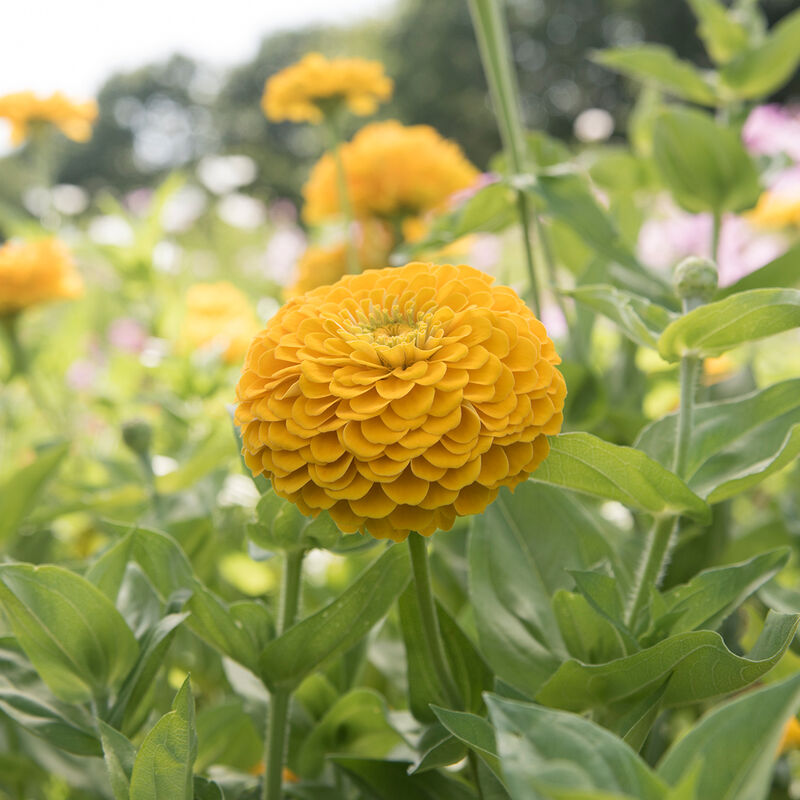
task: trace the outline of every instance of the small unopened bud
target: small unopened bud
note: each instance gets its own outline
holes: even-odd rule
[[[122,431],[122,437],[125,444],[136,454],[141,457],[146,457],[149,452],[152,440],[152,429],[149,423],[143,420],[131,420],[123,424]]]
[[[688,302],[695,301],[695,305],[708,302],[716,291],[718,282],[718,271],[716,265],[710,260],[693,256],[685,259],[679,263],[675,269],[673,281],[676,292],[681,299]]]

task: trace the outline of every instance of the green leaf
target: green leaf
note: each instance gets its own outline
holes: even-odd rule
[[[762,554],[742,563],[704,570],[687,583],[675,587],[663,593],[662,597],[665,605],[665,614],[669,616],[671,621],[666,631],[659,630],[659,637],[700,629],[714,630],[749,597],[778,573],[788,560],[791,550],[787,548],[780,548]]]
[[[443,704],[445,698],[440,695],[440,683],[426,643],[414,585],[410,584],[401,595],[398,602],[401,626],[407,659],[407,676],[409,688],[409,707],[416,718],[424,722],[432,722],[435,718],[428,705],[432,703]],[[469,639],[443,607],[437,603],[440,628],[447,658],[467,711],[480,711],[483,705],[482,692],[492,686],[492,673]]]
[[[103,594],[84,578],[61,567],[48,565],[36,567],[28,564],[0,564],[0,600],[20,645],[44,681],[57,697],[68,702],[81,702],[103,693],[126,675],[136,659],[138,648],[133,635],[120,614]]]
[[[622,503],[636,509],[656,515],[671,515],[684,514],[706,522],[710,513],[708,506],[677,477],[640,450],[612,444],[588,433],[568,433],[550,438],[550,454],[531,477],[532,481],[548,484]]]
[[[758,173],[752,160],[734,130],[717,123],[706,113],[687,108],[663,110],[654,120],[653,137],[653,155],[658,171],[679,205],[693,213],[710,211],[718,214],[741,211],[755,205],[761,191]]]
[[[0,651],[0,710],[18,724],[63,750],[81,756],[99,756],[102,751],[90,719],[80,706],[60,702],[51,694],[22,654],[3,647]]]
[[[664,798],[667,786],[628,745],[608,731],[592,722],[576,715],[489,695],[487,699],[491,719],[497,733],[497,743],[504,777],[513,798],[545,797],[560,800],[609,800],[613,798],[636,798],[640,800],[660,800]]]
[[[695,407],[693,417],[693,430],[687,463],[688,486],[711,503],[726,499],[753,486],[775,471],[792,462],[800,452],[800,379],[791,379],[731,401],[702,404]],[[642,431],[636,445],[657,460],[667,459],[673,451],[677,428],[677,416],[673,414],[656,421]]]
[[[512,493],[504,489],[493,504],[481,515],[473,517],[469,551],[471,600],[482,653],[497,674],[508,683],[531,695],[550,676],[567,654],[550,601],[551,595],[559,589],[572,587],[573,582],[566,570],[584,568],[610,556],[610,549],[597,522],[583,507],[555,488],[525,482]]]
[[[258,765],[263,753],[263,742],[251,718],[243,709],[241,701],[237,699],[203,709],[197,715],[197,730],[198,746],[195,767],[196,772],[205,772],[210,767],[216,765],[228,766],[242,772],[248,772]]]
[[[720,73],[721,81],[735,97],[742,99],[763,99],[778,89],[791,78],[800,63],[800,8],[789,14],[774,26],[764,41],[759,45],[744,52],[723,68]]]
[[[800,708],[800,675],[795,675],[786,681],[750,692],[708,713],[689,732],[675,742],[658,765],[658,774],[671,784],[676,784],[694,769],[698,772],[696,794],[697,798],[729,798],[733,800],[754,800],[768,796],[779,745],[785,724]]]
[[[485,718],[466,712],[461,712],[434,706],[433,711],[441,723],[448,731],[480,756],[491,770],[500,778],[501,770],[497,749],[495,732],[491,724]]]
[[[689,0],[689,4],[698,20],[698,32],[709,54],[717,64],[726,64],[748,47],[750,38],[747,28],[718,0]]]
[[[416,744],[416,748],[421,754],[418,760],[409,770],[409,774],[416,774],[455,764],[463,759],[466,755],[467,749],[463,743],[437,722],[426,730]]]
[[[569,655],[585,663],[601,663],[624,656],[628,651],[625,642],[617,628],[592,607],[583,595],[561,589],[556,592],[552,600],[553,610]]]
[[[475,800],[474,794],[462,783],[437,772],[428,772],[417,775],[408,775],[407,770],[409,766],[408,762],[375,760],[343,757],[337,757],[332,760],[343,769],[369,800],[458,800]]]
[[[378,559],[338,598],[320,611],[305,619],[268,644],[260,657],[261,677],[272,692],[279,688],[293,689],[309,674],[358,643],[387,612],[410,579],[410,561],[406,547],[392,546]]]
[[[717,300],[748,290],[766,288],[800,288],[800,244],[796,244],[782,255],[760,268],[743,277],[735,283],[718,291]]]
[[[130,800],[193,800],[193,766],[197,751],[197,741],[195,729],[195,706],[188,677],[172,702],[172,710],[163,716],[150,731],[140,747],[133,767],[130,786]]]
[[[98,720],[98,726],[101,736],[104,760],[115,800],[129,800],[130,794],[130,779],[136,756],[136,748],[125,736],[102,720]]]
[[[602,50],[593,54],[593,61],[660,90],[689,101],[712,107],[718,103],[715,93],[700,71],[689,62],[679,59],[671,49],[662,45],[650,44],[640,44],[623,48]]]
[[[327,511],[323,511],[315,518],[305,517],[295,505],[277,495],[270,487],[263,491],[257,506],[257,522],[247,525],[248,537],[259,547],[268,551],[288,551],[315,548],[333,548],[338,542],[342,535]]]
[[[777,334],[800,326],[800,289],[766,289],[745,291],[697,308],[671,323],[663,332],[658,343],[660,355],[668,361],[677,361],[684,355],[715,356],[742,344]]]
[[[536,695],[537,702],[577,712],[631,699],[657,688],[669,680],[663,699],[665,707],[700,701],[740,690],[756,681],[774,666],[788,647],[795,634],[800,616],[770,612],[761,635],[747,657],[740,657],[728,650],[718,633],[710,631],[696,631],[678,634],[630,656],[603,664],[591,665],[572,660],[565,662]]]
[[[633,341],[645,347],[656,349],[658,339],[663,331],[677,316],[663,307],[644,298],[608,285],[590,285],[563,292],[578,302],[605,316],[617,324],[623,333]]]
[[[387,721],[388,710],[382,697],[371,689],[359,688],[339,698],[314,728],[302,744],[297,756],[298,772],[306,777],[318,777],[324,768],[326,759],[331,754],[357,756],[363,758],[382,758],[388,756],[393,749],[403,744],[403,740]]]
[[[34,507],[47,481],[52,478],[69,449],[69,445],[65,443],[54,446],[43,451],[33,463],[18,470],[0,486],[0,539],[1,543],[14,533],[27,515]]]

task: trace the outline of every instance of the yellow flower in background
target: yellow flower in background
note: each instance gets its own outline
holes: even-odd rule
[[[796,717],[792,717],[786,724],[779,747],[779,754],[800,748],[800,722]]]
[[[468,187],[476,181],[480,173],[466,158],[457,144],[443,138],[431,127],[425,125],[407,126],[392,120],[367,125],[358,132],[351,141],[342,145],[340,149],[351,204],[356,218],[376,217],[387,219],[415,217],[440,207],[450,195]],[[329,152],[316,163],[302,192],[305,200],[304,217],[310,223],[318,223],[341,213],[335,161]]]
[[[58,240],[51,238],[31,241],[9,241],[0,248],[0,314],[13,314],[33,305],[63,299],[75,298],[83,294],[83,281],[66,246]]]
[[[260,327],[251,304],[246,295],[229,282],[195,284],[189,288],[186,298],[186,311],[180,337],[183,350],[215,347],[220,350],[223,360],[229,363],[241,363],[252,338]]]
[[[66,136],[74,141],[85,142],[91,137],[92,127],[98,112],[95,101],[74,102],[58,92],[48,97],[40,97],[29,91],[0,96],[0,118],[6,118],[11,124],[11,139],[14,146],[22,143],[29,135],[31,127],[42,123],[51,124],[56,127]]]
[[[543,326],[511,288],[494,285],[491,277],[470,267],[416,263],[346,276],[332,286],[320,288],[289,301],[253,340],[238,384],[236,420],[242,431],[244,459],[254,474],[266,474],[277,493],[295,503],[304,514],[313,515],[326,508],[343,532],[366,530],[375,537],[403,541],[411,530],[427,535],[451,528],[457,516],[482,512],[503,486],[514,487],[538,467],[549,451],[547,437],[560,431],[566,386],[556,366],[561,361]]]
[[[343,104],[353,113],[362,116],[373,114],[380,103],[390,99],[394,82],[384,74],[383,66],[380,62],[354,58],[329,60],[319,53],[309,53],[298,62],[273,75],[267,82],[262,100],[262,107],[269,120],[320,123],[328,112]]]
[[[778,228],[800,225],[800,192],[788,193],[768,190],[762,193],[755,207],[746,214],[749,221],[757,226],[765,228]]]

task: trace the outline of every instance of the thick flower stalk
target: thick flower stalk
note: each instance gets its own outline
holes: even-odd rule
[[[246,295],[229,282],[195,284],[188,290],[186,298],[186,310],[180,335],[181,348],[186,352],[198,349],[218,349],[224,362],[233,364],[241,363],[253,336],[260,327],[251,304]]]
[[[407,126],[393,120],[369,124],[361,129],[351,141],[341,146],[340,151],[348,194],[355,219],[375,217],[396,223],[442,207],[452,194],[470,187],[479,177],[480,173],[466,158],[457,144],[441,137],[433,128],[423,125]],[[303,190],[305,202],[304,215],[307,222],[314,224],[325,221],[342,213],[335,161],[331,154],[326,154],[317,162]]]
[[[374,270],[349,277],[291,300],[271,320],[250,346],[237,390],[236,420],[242,429],[244,458],[253,473],[269,476],[276,492],[312,516],[326,508],[343,532],[367,531],[375,537],[403,541],[411,530],[427,535],[451,528],[457,516],[482,512],[503,486],[514,487],[534,471],[550,451],[547,437],[560,431],[566,387],[556,365],[561,362],[543,326],[511,288],[493,285],[493,278],[470,267],[411,263],[402,268]]]
[[[345,107],[352,113],[362,116],[374,114],[379,104],[391,98],[393,81],[384,74],[383,66],[380,62],[354,58],[329,60],[319,53],[309,53],[298,62],[273,75],[266,83],[262,103],[263,112],[272,121],[284,121],[320,123],[329,115]]]
[[[31,132],[37,125],[46,124],[55,126],[66,136],[74,141],[83,142],[91,138],[92,126],[99,112],[95,101],[74,102],[58,92],[48,97],[40,97],[28,90],[0,97],[0,117],[9,121],[11,125],[11,140],[14,145],[20,144],[27,139]]]
[[[83,292],[83,281],[67,248],[61,241],[51,238],[31,241],[9,241],[0,248],[0,316],[18,313],[29,307],[48,302],[79,297]]]

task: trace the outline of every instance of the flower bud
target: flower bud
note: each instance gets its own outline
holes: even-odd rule
[[[692,256],[680,262],[675,269],[673,281],[676,292],[681,299],[687,301],[694,300],[704,304],[710,300],[717,288],[718,280],[718,273],[716,265],[710,260],[698,257]]]
[[[131,420],[124,423],[122,429],[122,438],[127,447],[140,457],[146,457],[149,452],[152,440],[152,429],[149,423],[143,420]]]

